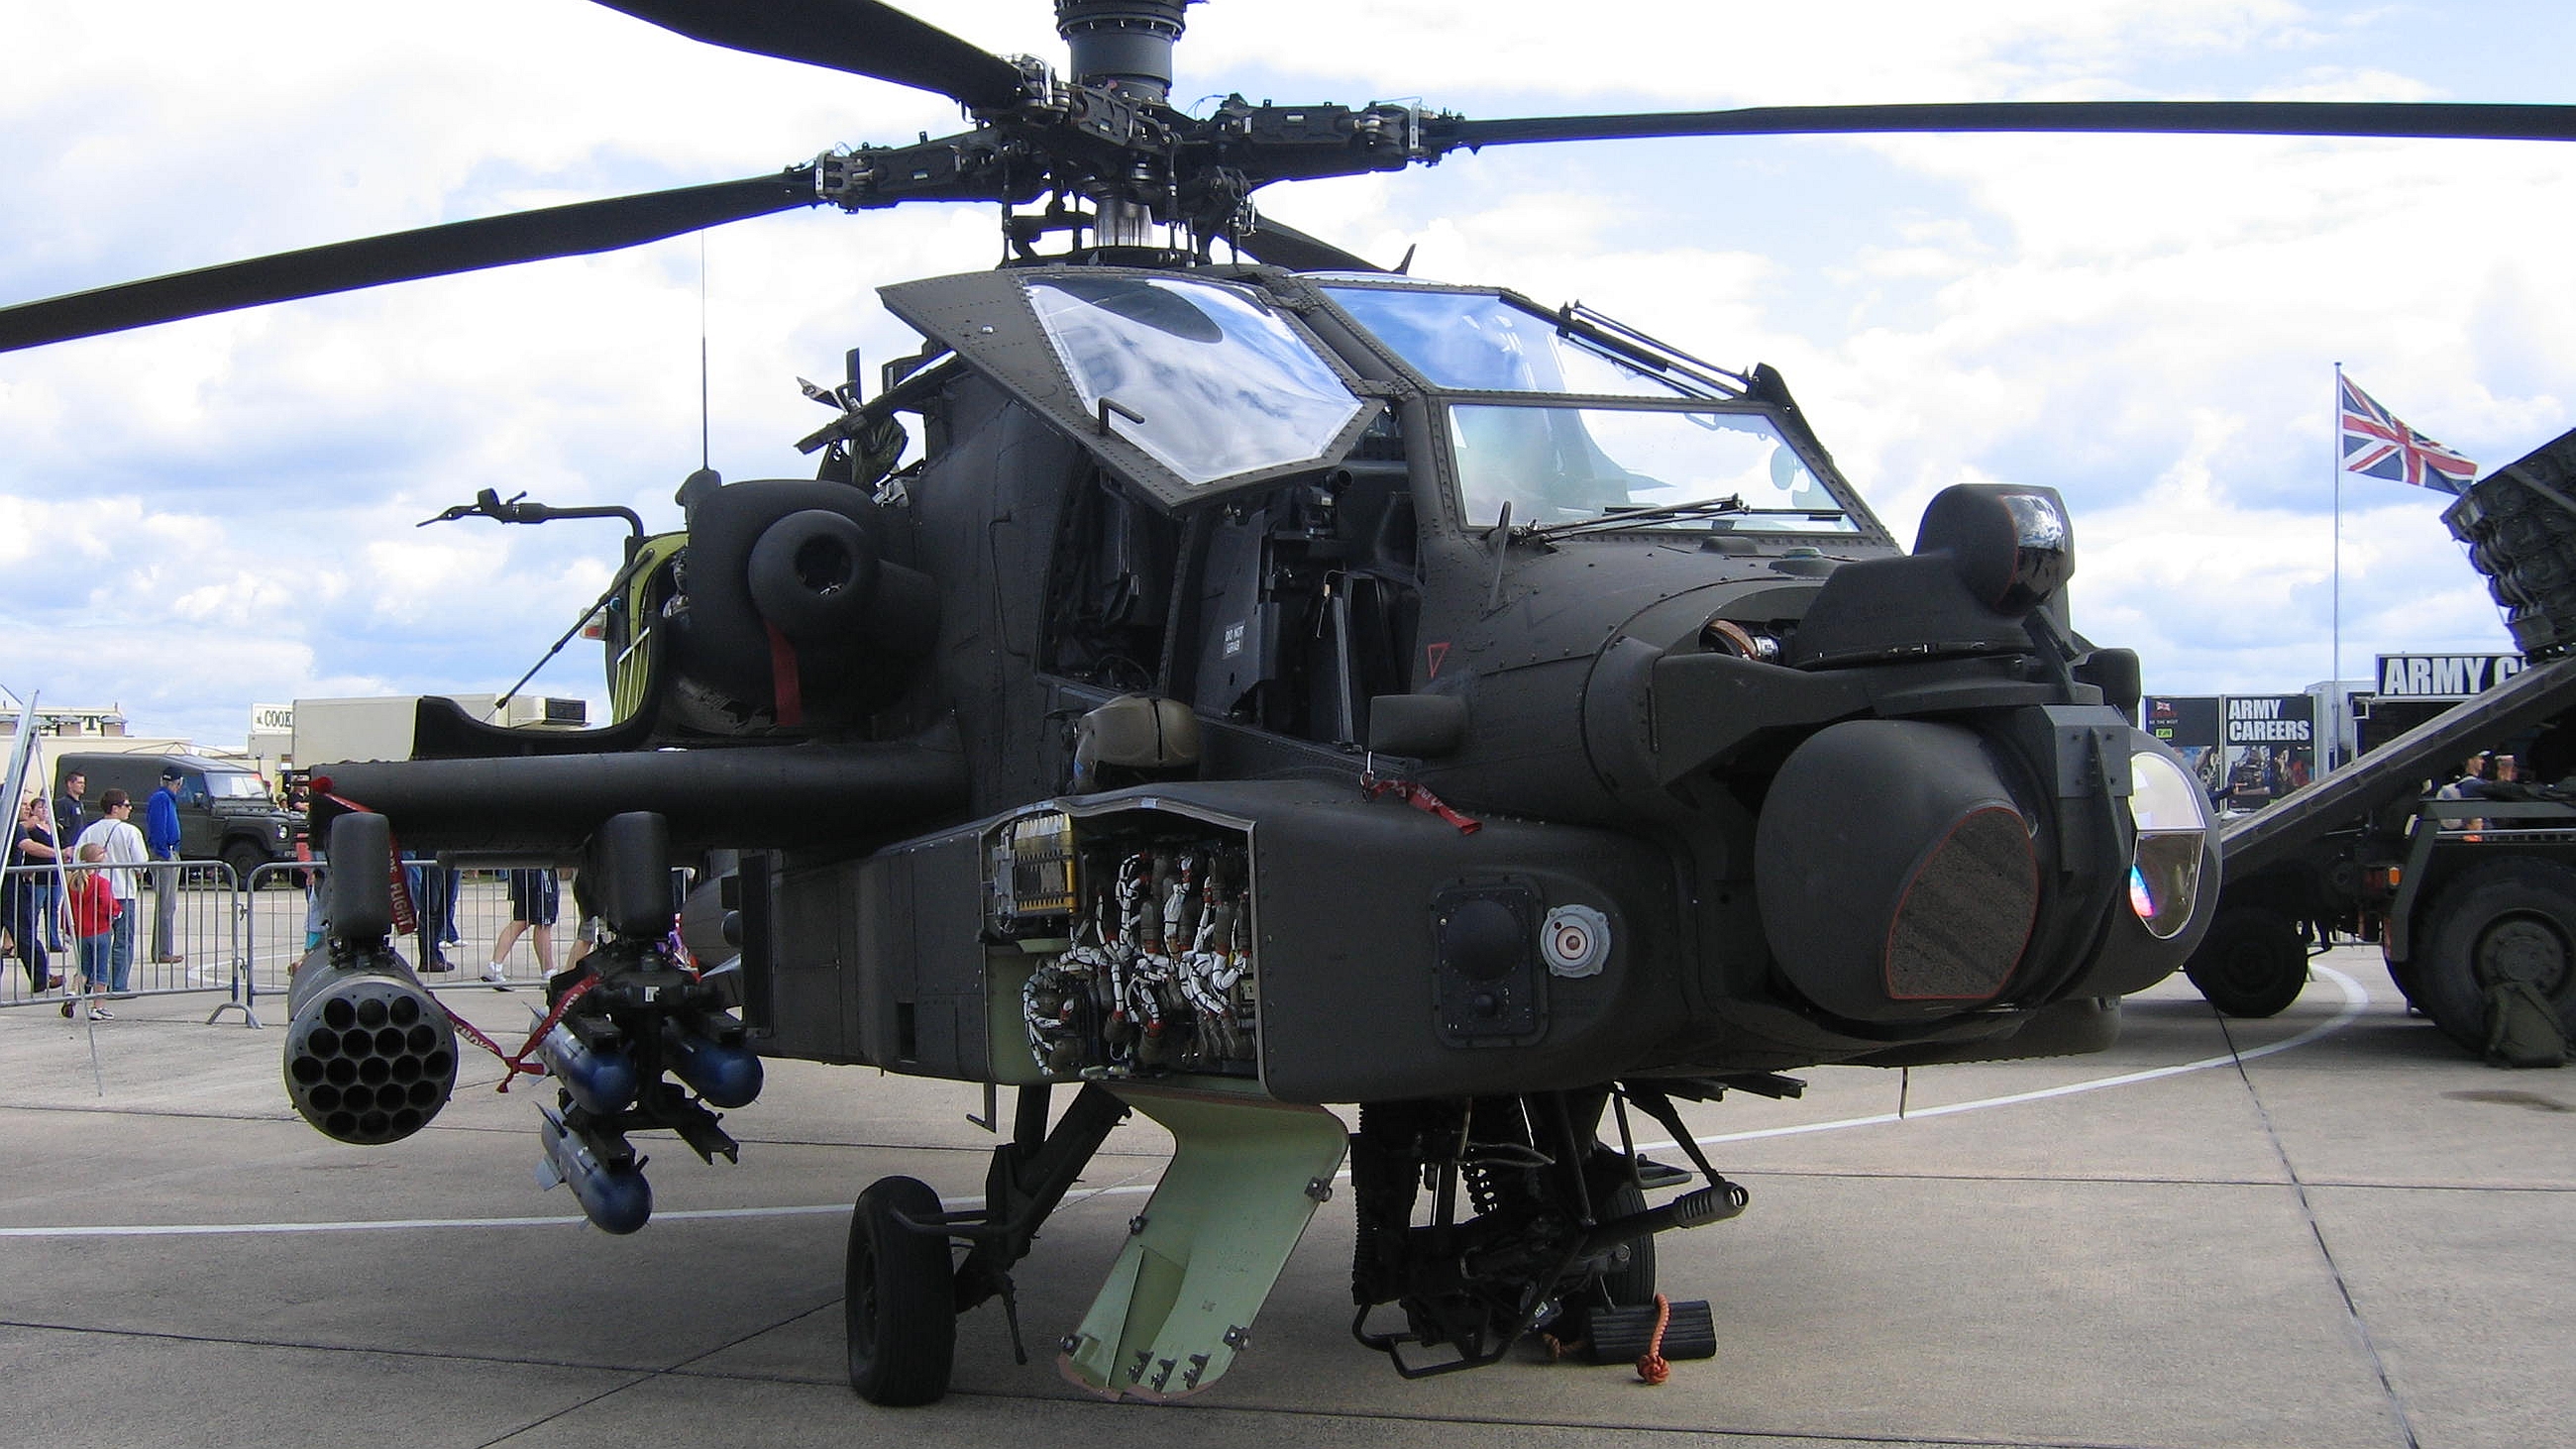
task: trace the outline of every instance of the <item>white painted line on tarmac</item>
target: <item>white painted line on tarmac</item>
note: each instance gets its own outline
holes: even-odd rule
[[[579,1215],[485,1218],[436,1218],[290,1223],[208,1224],[169,1224],[79,1227],[0,1227],[0,1238],[96,1238],[194,1236],[241,1234],[253,1235],[442,1229],[584,1226],[586,1219]],[[831,1205],[666,1211],[653,1214],[654,1221],[849,1214],[850,1204]]]
[[[585,1226],[587,1220],[580,1215],[479,1218],[432,1218],[285,1223],[123,1225],[119,1226],[0,1227],[0,1238],[116,1238],[238,1235],[322,1234],[330,1233]],[[655,1211],[652,1222],[850,1215],[851,1203],[810,1205]],[[1071,1205],[1088,1198],[1149,1194],[1154,1183],[1115,1186],[1067,1193],[1064,1204]],[[945,1205],[952,1210],[982,1206],[982,1197],[944,1198]]]
[[[2263,1046],[2173,1065],[2067,1083],[2055,1087],[1906,1111],[1902,1117],[1894,1112],[1759,1130],[1695,1137],[1697,1144],[1708,1145],[1791,1136],[1952,1115],[2096,1091],[2234,1065],[2240,1062],[2283,1052],[2315,1042],[2350,1025],[2371,1001],[2368,991],[2346,973],[2321,965],[2312,965],[2313,971],[2334,981],[2345,999],[2334,1017],[2297,1034]],[[1638,1144],[1641,1149],[1674,1147],[1673,1141]]]
[[[2184,1075],[2283,1052],[2315,1042],[2350,1025],[2371,1001],[2368,991],[2344,972],[2318,964],[2311,969],[2336,983],[2345,1000],[2331,1019],[2277,1042],[2231,1054],[2069,1083],[2048,1088],[1907,1111],[1903,1118],[1891,1112],[1776,1128],[1696,1137],[1697,1143],[1708,1145],[1835,1131],[2016,1105]],[[295,1234],[580,1226],[587,1221],[579,1215],[488,1218],[432,1218],[300,1223],[168,1224],[115,1226],[0,1227],[0,1238],[93,1238]],[[851,1204],[831,1204],[664,1211],[652,1215],[656,1222],[848,1215]],[[1068,1192],[1065,1207],[1091,1198],[1146,1195],[1154,1189],[1153,1183],[1134,1183]],[[950,1210],[982,1206],[982,1197],[944,1198]],[[1640,1151],[1672,1148],[1673,1142],[1638,1143]]]

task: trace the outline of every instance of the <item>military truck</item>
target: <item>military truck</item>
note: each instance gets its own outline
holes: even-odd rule
[[[301,821],[276,803],[265,780],[244,763],[181,752],[102,753],[86,752],[60,755],[55,762],[54,790],[59,795],[64,779],[75,772],[87,777],[85,800],[93,813],[108,789],[123,789],[137,806],[132,822],[141,830],[148,796],[161,788],[164,772],[175,771],[179,777],[180,858],[193,861],[221,860],[245,883],[260,864],[291,857]]]
[[[2379,944],[2400,992],[2465,1048],[2484,1051],[2495,986],[2510,979],[2527,982],[2556,1008],[2562,1033],[2576,1037],[2576,430],[2472,486],[2443,516],[2489,583],[2529,667],[2363,754],[2312,787],[2222,828],[2225,875],[2218,916],[2185,970],[2213,1005],[2230,1016],[2272,1016],[2292,1004],[2308,979],[2308,956],[2340,934]],[[2528,782],[2470,799],[2440,799],[2432,790],[2468,754],[2524,739]]]

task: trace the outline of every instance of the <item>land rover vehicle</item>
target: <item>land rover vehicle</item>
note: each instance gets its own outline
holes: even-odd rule
[[[164,772],[175,770],[179,776],[180,858],[193,861],[222,860],[243,883],[260,864],[291,856],[299,823],[293,814],[277,805],[263,776],[240,762],[178,752],[90,753],[65,754],[55,761],[54,792],[59,797],[64,779],[75,772],[86,776],[85,805],[94,815],[107,789],[123,789],[137,805],[133,823],[142,829],[148,795],[162,788]]]

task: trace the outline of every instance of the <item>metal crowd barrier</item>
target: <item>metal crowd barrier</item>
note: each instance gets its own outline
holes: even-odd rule
[[[268,862],[241,879],[222,861],[179,861],[132,868],[141,880],[134,911],[134,946],[128,980],[111,998],[221,992],[227,996],[207,1020],[237,1009],[248,1026],[259,1026],[258,998],[285,993],[292,972],[323,928],[325,864],[291,861]],[[431,861],[407,860],[403,863],[420,929],[394,943],[431,989],[491,989],[483,974],[517,914],[513,901],[529,901],[541,916],[544,891],[525,884],[539,874],[555,878],[556,919],[541,932],[533,919],[500,954],[508,986],[530,989],[567,964],[579,921],[567,877],[556,872],[450,871]],[[80,984],[77,951],[44,951],[47,979],[61,978],[62,986],[47,986],[29,974],[14,943],[0,987],[0,1009],[60,1003]],[[10,901],[22,887],[43,894],[56,890],[55,868],[49,865],[7,869]],[[163,881],[170,881],[169,940],[156,941]],[[41,908],[31,916],[38,945],[51,947]],[[74,944],[68,911],[57,913],[66,947]],[[115,867],[65,866],[66,875]]]
[[[218,860],[182,860],[129,867],[77,864],[19,866],[0,871],[0,901],[27,902],[6,913],[11,939],[5,984],[0,986],[0,1008],[59,1002],[81,982],[79,949],[67,901],[61,895],[74,879],[102,872],[130,871],[136,890],[125,911],[131,917],[131,950],[123,980],[102,980],[113,999],[232,990],[245,956],[246,919],[239,885],[230,867]],[[49,897],[56,905],[49,917],[43,905]],[[43,979],[36,975],[36,957],[43,960]]]

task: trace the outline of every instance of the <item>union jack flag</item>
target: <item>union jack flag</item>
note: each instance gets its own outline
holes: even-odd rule
[[[2344,471],[2438,490],[2455,495],[2463,493],[2476,476],[2477,464],[2412,429],[2339,373],[2342,466]]]

